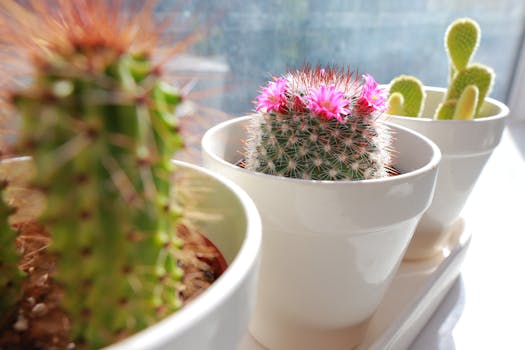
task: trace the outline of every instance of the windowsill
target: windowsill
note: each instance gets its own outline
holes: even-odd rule
[[[431,350],[508,349],[525,348],[525,337],[523,337],[523,314],[525,310],[525,243],[525,226],[522,220],[525,215],[525,122],[510,123],[504,133],[502,141],[491,157],[477,183],[462,214],[468,228],[473,234],[472,242],[463,265],[461,275],[432,318],[412,344],[411,350]]]

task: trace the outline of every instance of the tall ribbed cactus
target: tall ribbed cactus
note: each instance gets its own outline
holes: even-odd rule
[[[390,137],[387,127],[378,119],[378,114],[384,110],[385,96],[372,77],[365,75],[362,82],[353,78],[351,72],[342,69],[317,67],[313,69],[307,66],[291,72],[268,83],[257,100],[257,112],[248,131],[246,143],[246,165],[248,169],[269,174],[303,179],[326,180],[359,180],[377,178],[387,176],[391,159],[389,151]]]
[[[493,69],[478,63],[469,64],[479,44],[481,34],[479,26],[473,19],[463,18],[455,21],[448,27],[445,37],[445,47],[449,57],[450,65],[449,86],[444,100],[437,108],[434,115],[434,119],[470,119],[479,117],[480,110],[485,98],[490,92],[494,78]],[[390,87],[389,110],[390,114],[415,117],[420,116],[422,110],[410,107],[414,105],[419,106],[420,97],[423,93],[422,85],[416,77],[402,75],[392,80]]]
[[[181,307],[176,291],[183,272],[177,265],[176,255],[181,243],[175,236],[175,227],[180,217],[178,206],[172,202],[172,155],[182,145],[173,111],[181,100],[177,90],[162,82],[152,56],[158,37],[157,27],[152,18],[152,1],[147,1],[143,8],[123,9],[119,1],[70,0],[47,6],[35,5],[30,11],[11,0],[2,1],[2,9],[12,15],[10,19],[11,34],[18,46],[28,50],[34,72],[29,87],[13,92],[12,100],[22,120],[19,142],[20,152],[31,156],[36,164],[35,187],[44,193],[47,199],[46,209],[41,220],[50,231],[52,244],[49,249],[57,258],[55,278],[63,288],[64,296],[61,304],[71,319],[72,337],[78,348],[98,348],[145,327]]]
[[[1,328],[3,319],[9,312],[13,306],[18,300],[20,294],[20,290],[19,286],[21,281],[22,275],[18,267],[20,255],[15,246],[16,236],[16,230],[11,227],[8,222],[9,216],[13,213],[13,209],[4,202],[4,191],[7,185],[7,180],[0,175],[0,326]]]

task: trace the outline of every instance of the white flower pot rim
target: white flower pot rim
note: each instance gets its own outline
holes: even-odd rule
[[[495,99],[489,97],[485,97],[485,103],[493,104],[499,111],[497,114],[489,116],[467,120],[440,120],[434,119],[427,117],[411,117],[393,114],[386,117],[386,120],[388,120],[389,116],[394,116],[397,118],[414,120],[415,119],[422,123],[449,124],[463,124],[482,123],[487,121],[492,120],[500,119],[506,117],[509,113],[509,108],[503,103]],[[437,92],[445,94],[447,90],[446,88],[437,87],[429,86],[424,86],[424,92]]]
[[[234,118],[225,122],[223,122],[209,129],[202,138],[202,148],[216,161],[236,171],[254,176],[259,177],[261,181],[288,181],[296,183],[318,183],[324,186],[363,186],[372,185],[380,182],[403,181],[408,178],[424,173],[430,169],[438,166],[441,156],[441,152],[435,143],[428,138],[407,128],[389,122],[385,122],[389,129],[395,131],[396,129],[401,130],[414,136],[422,139],[432,147],[433,155],[430,161],[422,167],[417,169],[394,176],[376,179],[358,180],[338,180],[334,181],[328,180],[307,180],[266,174],[245,169],[231,163],[216,155],[211,148],[211,139],[216,130],[227,127],[231,124],[250,119],[254,117],[254,114],[242,117]],[[399,156],[394,155],[394,159]]]
[[[242,202],[246,217],[246,237],[234,260],[227,268],[220,278],[196,299],[172,315],[158,322],[142,331],[106,348],[108,350],[128,349],[132,343],[134,349],[145,348],[155,348],[167,343],[168,339],[172,339],[206,316],[209,310],[215,309],[225,297],[229,296],[233,291],[229,286],[235,284],[238,276],[243,275],[247,268],[253,264],[253,260],[258,254],[262,238],[261,221],[254,203],[244,190],[230,180],[220,175],[199,166],[180,161],[174,161],[174,163],[203,173],[226,185]]]

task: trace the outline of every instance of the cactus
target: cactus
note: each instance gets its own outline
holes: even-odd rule
[[[455,20],[448,28],[445,35],[445,47],[450,59],[452,76],[467,67],[476,50],[480,40],[480,29],[478,24],[474,21],[467,18]]]
[[[388,175],[391,158],[389,151],[390,135],[386,126],[377,117],[385,108],[385,95],[371,76],[363,75],[363,82],[353,78],[350,70],[306,66],[270,81],[257,98],[257,114],[248,130],[245,152],[246,158],[246,168],[263,173],[302,179],[325,180],[360,180],[384,177]]]
[[[16,210],[13,206],[5,197],[6,189],[9,183],[9,177],[0,170],[0,329],[12,310],[13,306],[19,301],[20,291],[20,285],[22,281],[22,272],[18,266],[21,255],[16,246],[17,231],[9,224],[9,218]],[[4,136],[0,140],[0,159],[11,153],[10,145],[5,136],[9,134],[9,124],[13,121],[9,111],[9,105],[6,100],[0,96],[0,135]],[[4,91],[7,87],[8,75],[3,69],[0,73],[0,91]]]
[[[434,115],[434,119],[446,120],[451,119],[472,119],[478,117],[483,103],[491,90],[495,75],[492,69],[479,63],[470,63],[473,56],[479,44],[481,33],[479,25],[471,19],[464,18],[454,21],[448,28],[445,35],[445,47],[448,54],[450,63],[449,72],[449,86],[444,100],[437,108]],[[420,116],[420,112],[415,115],[403,104],[404,108],[400,108],[399,88],[396,83],[402,79],[409,79],[419,82],[415,77],[400,76],[391,82],[389,102],[391,106],[388,113],[409,116]],[[407,99],[407,95],[402,92],[402,101]]]
[[[175,228],[181,217],[180,208],[173,202],[172,155],[182,145],[173,111],[182,100],[178,91],[161,80],[159,67],[153,63],[152,54],[160,34],[153,20],[151,1],[147,1],[139,11],[123,10],[119,1],[74,0],[27,8],[7,0],[0,5],[7,15],[12,45],[30,57],[34,72],[29,86],[12,92],[12,103],[19,113],[22,124],[19,134],[18,151],[31,156],[36,164],[34,187],[46,195],[47,205],[41,221],[50,231],[52,243],[49,249],[57,258],[55,277],[63,289],[62,305],[71,320],[73,340],[78,348],[98,348],[141,329],[178,309],[182,305],[177,293],[183,272],[175,260],[182,243],[175,235]],[[13,260],[12,233],[3,221],[0,256]],[[0,213],[5,220],[8,210],[0,205]],[[5,284],[2,274],[0,289]]]
[[[390,88],[390,96],[388,100],[389,110],[388,108],[388,113],[394,115],[401,115],[405,116],[416,117],[420,115],[422,110],[425,94],[421,82],[417,79],[410,76],[402,75],[391,81]]]
[[[445,35],[445,45],[450,61],[450,82],[445,101],[437,108],[435,116],[436,119],[471,119],[477,117],[485,98],[489,94],[494,78],[494,73],[490,68],[480,64],[469,64],[476,50],[480,40],[480,29],[478,24],[474,21],[467,18],[455,20],[449,27]],[[452,105],[456,106],[454,111],[450,111]]]
[[[475,110],[473,117],[478,116],[482,103],[492,87],[494,73],[490,68],[480,64],[473,64],[457,72],[453,80],[449,86],[446,97],[447,100],[458,99],[468,87],[476,87],[478,93],[478,97],[476,101],[473,100],[469,103],[475,103],[470,108]]]
[[[9,225],[8,220],[9,216],[13,213],[13,209],[4,202],[4,192],[7,185],[7,180],[3,179],[0,183],[0,272],[0,316],[0,327],[2,324],[3,316],[9,314],[9,312],[18,300],[20,292],[19,286],[22,278],[22,274],[18,266],[20,252],[17,251],[15,242],[17,234],[15,230]]]
[[[448,100],[438,105],[434,115],[434,119],[441,120],[452,120],[454,117],[456,111],[457,101],[458,100]]]
[[[479,97],[479,91],[476,85],[468,85],[463,91],[458,101],[453,118],[458,120],[461,119],[473,119],[475,112],[474,108],[477,104]]]

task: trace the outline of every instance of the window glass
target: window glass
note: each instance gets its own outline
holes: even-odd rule
[[[289,67],[297,67],[303,63],[348,65],[363,73],[371,73],[379,82],[388,83],[394,76],[404,73],[418,76],[426,85],[443,86],[447,84],[448,61],[443,44],[443,35],[449,23],[459,17],[469,16],[478,21],[482,29],[482,40],[474,60],[493,67],[497,75],[492,97],[506,100],[524,31],[525,15],[525,2],[521,0],[393,0],[268,0],[250,1],[228,0],[213,1],[205,0],[188,0],[186,5],[178,5],[172,0],[163,0],[158,15],[171,16],[170,11],[179,11],[187,20],[188,28],[195,25],[195,20],[207,26],[205,38],[192,50],[201,59],[202,69],[209,70],[211,78],[202,83],[206,89],[214,85],[213,91],[220,92],[206,102],[224,111],[237,115],[249,112],[253,107],[251,102],[257,93],[258,87],[267,81],[270,74],[281,74]]]

